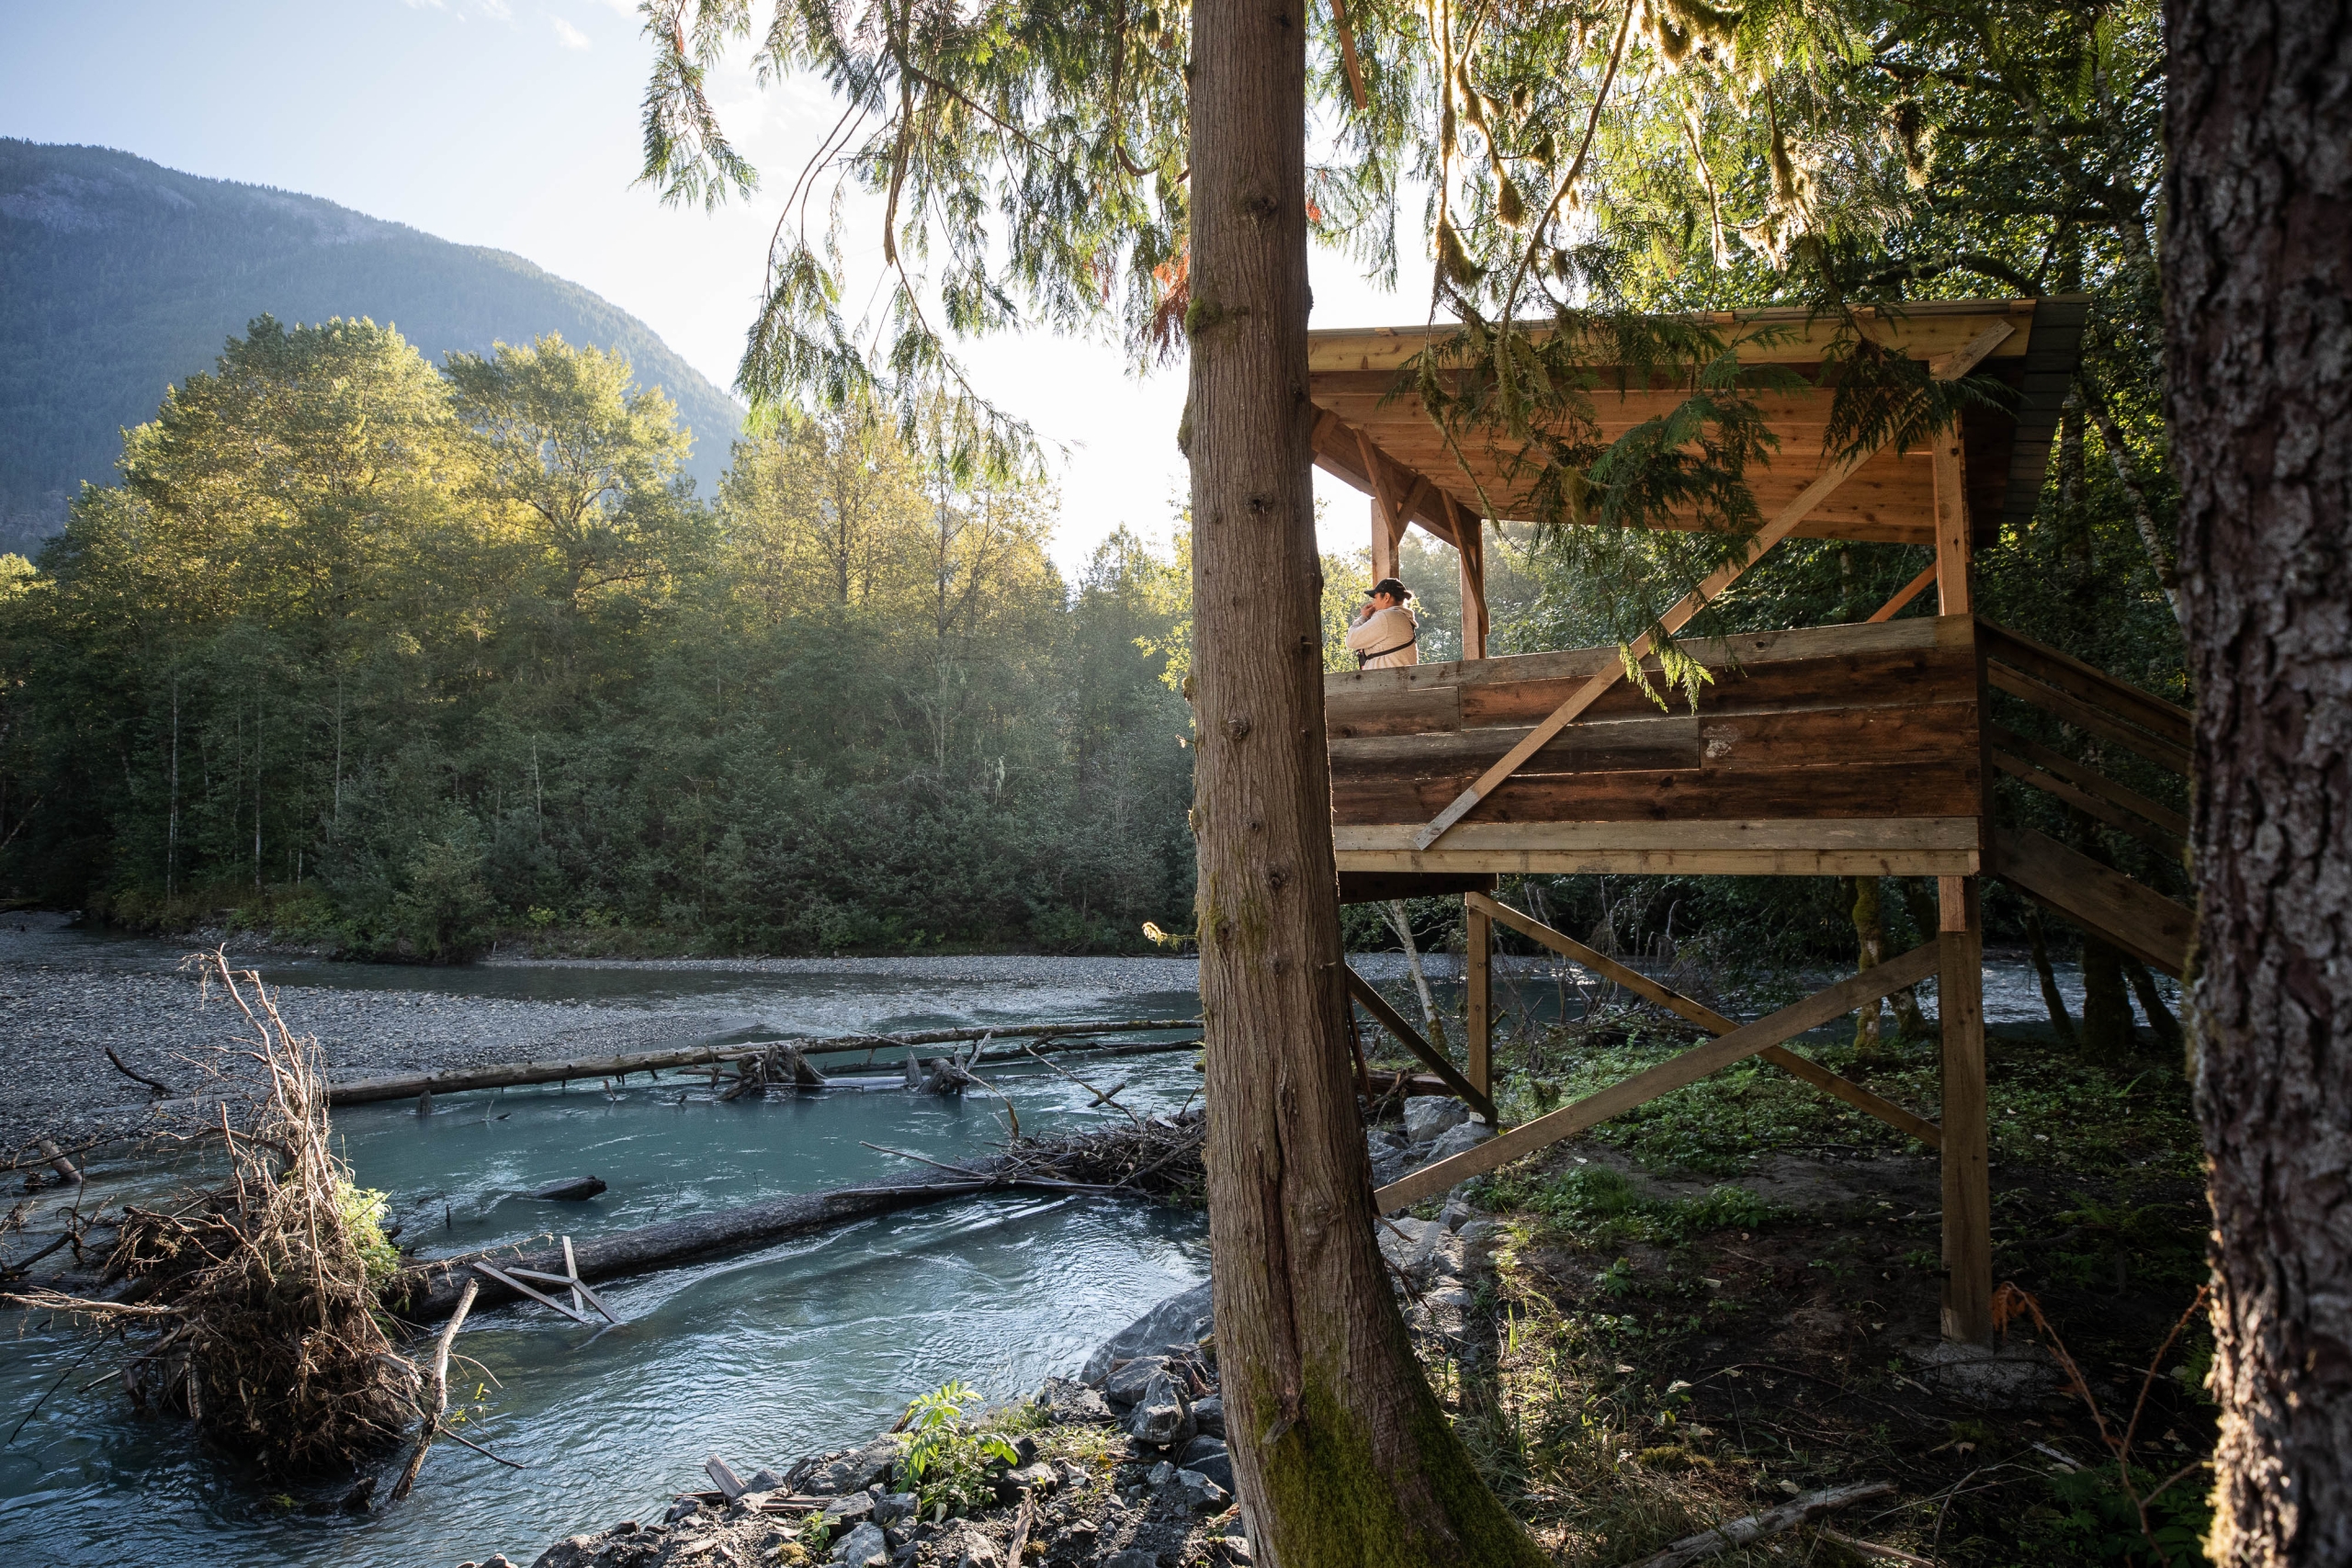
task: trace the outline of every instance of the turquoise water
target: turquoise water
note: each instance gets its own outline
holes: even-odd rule
[[[1093,1345],[1152,1303],[1204,1277],[1206,1241],[1201,1219],[1137,1203],[995,1194],[871,1221],[754,1252],[599,1288],[627,1325],[594,1333],[528,1303],[477,1314],[457,1342],[475,1440],[533,1468],[514,1472],[455,1444],[437,1444],[410,1500],[357,1518],[288,1508],[240,1476],[233,1461],[196,1449],[179,1421],[135,1416],[106,1373],[108,1349],[72,1371],[91,1341],[61,1329],[0,1341],[0,1407],[9,1427],[63,1373],[59,1391],[0,1454],[0,1564],[334,1564],[440,1568],[503,1551],[523,1563],[562,1535],[657,1516],[673,1492],[700,1486],[702,1461],[715,1451],[743,1472],[871,1437],[916,1393],[957,1376],[1001,1398],[1078,1366]],[[958,1103],[879,1091],[720,1103],[695,1080],[639,1081],[616,1094],[583,1086],[444,1097],[424,1119],[406,1106],[356,1107],[338,1114],[335,1126],[360,1182],[386,1191],[403,1241],[429,1255],[560,1232],[578,1238],[719,1206],[927,1169],[863,1145],[876,1143],[953,1160],[983,1155],[1004,1139],[1001,1102],[977,1095]],[[1183,1105],[1200,1083],[1189,1055],[1065,1063],[1147,1111]],[[1088,1095],[1039,1068],[1001,1071],[1026,1131],[1098,1124],[1118,1113],[1085,1108]],[[111,1202],[164,1180],[154,1169],[97,1167],[86,1203]],[[537,1202],[518,1194],[562,1177],[598,1175],[611,1190],[586,1204]],[[1077,998],[1096,1017],[1136,1002]]]

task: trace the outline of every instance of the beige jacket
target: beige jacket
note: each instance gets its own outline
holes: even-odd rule
[[[1346,640],[1347,649],[1361,655],[1372,655],[1363,660],[1363,668],[1372,669],[1415,665],[1418,661],[1418,623],[1409,608],[1401,605],[1378,611],[1351,626]]]

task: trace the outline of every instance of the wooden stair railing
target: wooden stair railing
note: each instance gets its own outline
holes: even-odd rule
[[[1997,828],[1987,819],[1984,845],[1984,870],[2152,966],[2179,978],[2187,962],[2194,916],[2177,901],[2030,828]],[[2188,711],[2063,652],[1979,618],[1976,635],[1988,686],[2036,706],[2068,724],[2186,777],[2190,772],[2191,726]],[[2104,775],[2096,769],[1989,721],[1984,733],[1993,767],[2172,857],[2185,853],[2189,824],[2180,813]]]

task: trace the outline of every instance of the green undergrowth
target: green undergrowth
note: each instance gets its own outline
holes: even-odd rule
[[[1481,1201],[1488,1209],[1538,1215],[1588,1246],[1603,1247],[1637,1242],[1669,1245],[1721,1229],[1760,1229],[1777,1215],[1774,1206],[1745,1189],[1726,1183],[1693,1198],[1643,1199],[1629,1178],[1607,1166],[1577,1165],[1560,1172],[1513,1171],[1487,1185]]]
[[[2039,1028],[2004,1027],[1990,1032],[1987,1048],[1989,1154],[1995,1165],[2028,1165],[2052,1171],[2128,1175],[2133,1183],[2196,1178],[2202,1166],[2187,1083],[2178,1064],[2156,1058],[2109,1066],[2087,1061]],[[1761,1156],[1777,1154],[1880,1155],[1924,1152],[1907,1134],[1820,1092],[1770,1062],[1750,1058],[1620,1115],[1584,1134],[1657,1173],[1732,1179],[1751,1170]],[[1544,1040],[1498,1055],[1519,1057],[1498,1094],[1506,1122],[1523,1122],[1653,1066],[1700,1042],[1695,1033],[1638,1019],[1589,1030],[1555,1029]],[[1930,1122],[1940,1119],[1940,1073],[1936,1042],[1889,1042],[1867,1055],[1846,1043],[1806,1038],[1790,1047]]]

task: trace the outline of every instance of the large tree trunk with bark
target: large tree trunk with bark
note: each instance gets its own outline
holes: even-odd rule
[[[2201,915],[2194,992],[2198,1082],[2217,1227],[2214,1388],[2224,1410],[2217,1465],[2215,1561],[2236,1565],[2352,1562],[2352,11],[2344,0],[2171,0],[2165,300],[2170,423],[2182,488],[2181,565],[2197,710],[2194,840]]]
[[[1360,1564],[1538,1564],[1544,1559],[1481,1482],[1419,1370],[1374,1242],[1370,1178],[1349,1056],[1321,691],[1319,578],[1310,486],[1306,200],[1304,175],[1306,13],[1298,6],[1209,0],[1193,10],[1190,435],[1193,532],[1198,907],[1209,1114],[1207,1161],[1219,1364],[1238,1485],[1263,1561],[1279,1568],[1356,1568]]]

